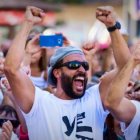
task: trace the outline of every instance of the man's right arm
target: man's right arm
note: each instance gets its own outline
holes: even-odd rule
[[[27,75],[22,69],[21,71],[21,64],[24,58],[25,52],[25,46],[27,38],[34,24],[37,23],[41,22],[43,13],[41,9],[34,7],[27,7],[25,15],[25,19],[22,25],[20,30],[14,39],[12,44],[10,48],[6,57],[4,68],[6,76],[10,84],[12,91],[17,102],[22,110],[27,113],[28,112],[29,112],[33,104],[34,100],[34,95],[35,89],[31,81]]]

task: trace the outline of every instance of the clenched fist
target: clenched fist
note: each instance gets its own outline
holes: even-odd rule
[[[96,10],[96,18],[106,25],[106,27],[111,27],[115,25],[116,21],[116,14],[113,8],[114,7],[108,6],[101,6],[103,7],[98,7]]]

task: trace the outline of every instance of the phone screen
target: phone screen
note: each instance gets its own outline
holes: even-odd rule
[[[55,35],[41,35],[39,40],[40,44],[40,47],[53,47],[60,46],[60,48],[63,44],[63,38],[62,34],[57,34]]]

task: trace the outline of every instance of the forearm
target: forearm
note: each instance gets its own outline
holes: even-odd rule
[[[110,88],[109,93],[107,97],[108,108],[115,109],[119,106],[124,96],[125,91],[126,89],[131,76],[131,74],[133,70],[133,69],[135,66],[133,62],[133,59],[130,59],[129,61],[124,67],[118,74],[112,82],[112,84]]]
[[[20,65],[24,58],[25,52],[25,47],[26,41],[30,31],[31,31],[33,24],[31,22],[25,21],[24,22],[22,25],[21,29],[18,33],[13,41],[13,42],[10,48],[6,57],[5,66],[5,67],[9,67],[11,69],[16,70],[20,68]]]
[[[115,57],[116,63],[118,67],[118,68],[122,68],[127,61],[130,55],[130,53],[128,47],[119,30],[120,28],[120,27],[119,23],[116,22],[117,20],[116,14],[113,9],[113,7],[108,6],[104,6],[102,7],[98,7],[96,11],[96,18],[100,20],[103,24],[104,23],[107,28],[108,28],[110,35],[112,43],[113,52]]]
[[[120,32],[119,30],[116,30],[110,33],[112,43],[112,47],[116,63],[119,69],[123,67],[125,65],[128,60],[130,56],[130,52],[127,44]]]

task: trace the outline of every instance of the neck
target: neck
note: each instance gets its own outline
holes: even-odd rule
[[[73,100],[68,96],[67,95],[63,90],[62,88],[57,87],[57,89],[55,95],[57,97],[64,100]]]
[[[32,63],[30,64],[31,68],[38,68],[38,63]]]

